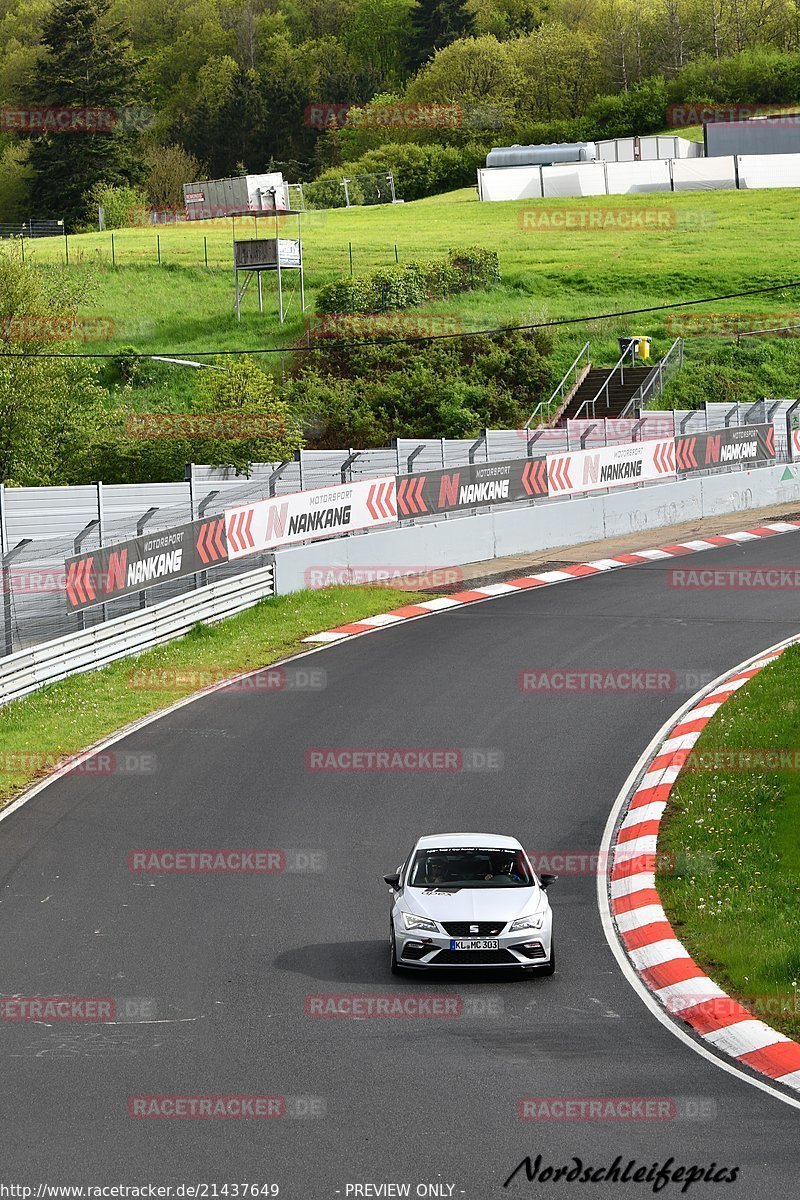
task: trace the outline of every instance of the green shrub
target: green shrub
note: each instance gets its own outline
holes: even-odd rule
[[[479,247],[472,247],[449,253],[446,257],[421,263],[411,262],[393,267],[378,269],[363,275],[338,280],[321,288],[317,300],[317,312],[322,313],[376,313],[406,309],[426,302],[443,299],[451,295],[493,285],[500,280],[497,252]]]

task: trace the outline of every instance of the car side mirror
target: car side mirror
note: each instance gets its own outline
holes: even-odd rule
[[[547,889],[559,879],[558,875],[547,873],[541,875],[540,880],[540,884],[543,890]]]
[[[394,890],[399,890],[399,885],[400,877],[399,873],[395,873],[391,874],[384,875],[384,880],[387,885]]]

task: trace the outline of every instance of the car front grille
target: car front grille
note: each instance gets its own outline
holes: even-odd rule
[[[508,950],[501,950],[475,951],[442,950],[430,962],[430,966],[447,965],[482,965],[491,964],[500,966],[505,965],[519,965],[519,961]]]
[[[442,923],[444,929],[451,937],[497,937],[505,927],[506,922],[482,922],[478,921],[470,922],[469,921]]]

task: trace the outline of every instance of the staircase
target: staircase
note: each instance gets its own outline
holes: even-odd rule
[[[562,426],[568,420],[576,417],[597,419],[610,418],[618,418],[652,371],[652,366],[631,367],[624,368],[624,383],[620,380],[618,371],[609,382],[608,391],[599,396],[593,410],[590,403],[597,395],[615,368],[591,368],[558,417],[557,424]]]

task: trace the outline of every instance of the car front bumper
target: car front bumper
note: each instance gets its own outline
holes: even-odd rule
[[[502,934],[497,938],[499,949],[475,951],[469,950],[452,950],[451,943],[454,939],[448,934],[423,931],[407,931],[395,921],[394,926],[398,963],[404,967],[423,969],[466,969],[484,968],[491,969],[507,967],[533,969],[547,965],[550,960],[552,940],[552,927],[549,918],[540,930],[527,930]]]

